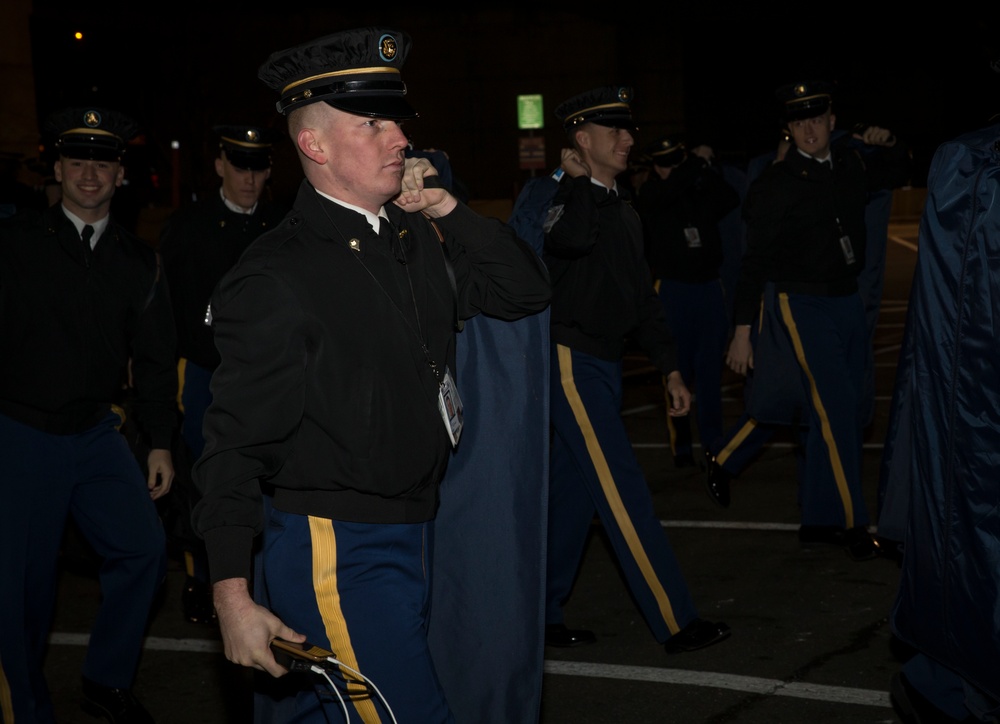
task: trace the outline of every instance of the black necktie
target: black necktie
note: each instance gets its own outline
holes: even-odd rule
[[[386,217],[379,217],[379,228],[378,233],[381,240],[388,245],[388,247],[396,261],[402,264],[407,264],[398,233],[393,228],[391,223]]]
[[[89,263],[92,257],[92,251],[91,242],[94,232],[94,228],[90,225],[85,225],[81,233],[81,237],[84,247],[84,255],[89,265]]]
[[[391,236],[390,223],[386,217],[378,217],[379,225],[377,232],[380,238],[384,241],[391,243]]]

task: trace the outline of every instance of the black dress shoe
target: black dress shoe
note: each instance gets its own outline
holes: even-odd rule
[[[694,467],[695,463],[693,455],[690,453],[680,453],[674,456],[674,466],[679,469],[681,468]]]
[[[182,609],[185,619],[192,623],[203,624],[215,624],[217,619],[211,592],[211,585],[188,575],[181,597]]]
[[[82,681],[83,698],[81,704],[82,709],[87,713],[95,717],[102,717],[112,724],[154,724],[154,720],[149,713],[134,696],[129,689],[121,689],[102,686],[84,677]]]
[[[903,544],[899,541],[876,535],[875,540],[879,557],[894,562],[901,568],[903,559]]]
[[[569,629],[563,624],[551,624],[546,626],[545,633],[545,644],[549,646],[560,647],[573,647],[590,644],[596,642],[596,636],[592,631],[583,629]]]
[[[844,545],[850,558],[855,561],[863,561],[875,559],[878,555],[878,547],[874,539],[868,530],[864,527],[859,526],[850,529],[845,532],[844,539]]]
[[[706,647],[724,640],[730,636],[731,632],[729,626],[721,622],[712,622],[701,619],[695,619],[679,632],[668,639],[664,645],[665,651],[670,654],[689,652]]]
[[[806,544],[816,543],[839,546],[843,546],[845,538],[845,529],[837,526],[817,525],[801,525],[798,532],[799,539],[801,543]]]
[[[706,464],[707,468],[706,483],[709,496],[716,504],[723,508],[728,508],[730,504],[730,483],[733,476],[718,464],[714,455],[706,451]]]
[[[902,672],[899,672],[892,677],[890,685],[890,700],[893,708],[904,724],[964,724],[975,721],[972,715],[960,720],[953,718],[937,707],[914,688]]]
[[[837,526],[815,525],[802,525],[799,529],[799,538],[801,543],[806,544],[814,543],[832,545],[844,548],[853,561],[871,560],[877,557],[879,549],[874,539],[865,526],[860,526],[846,530]]]

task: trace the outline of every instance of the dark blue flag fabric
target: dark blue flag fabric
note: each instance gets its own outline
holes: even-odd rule
[[[1000,125],[993,125],[941,145],[934,155],[928,177],[928,192],[919,231],[918,252],[883,457],[879,535],[896,535],[904,542],[899,593],[890,614],[891,629],[903,641],[955,673],[995,700],[1000,701],[1000,468],[1000,178]]]
[[[434,529],[431,607],[429,633],[431,653],[450,706],[458,723],[531,724],[539,719],[544,655],[544,605],[548,482],[549,426],[549,311],[511,322],[479,315],[467,321],[457,340],[457,381],[464,408],[464,428],[442,484],[440,506]],[[548,206],[527,219],[532,229],[510,222],[520,236],[541,254],[541,221]]]

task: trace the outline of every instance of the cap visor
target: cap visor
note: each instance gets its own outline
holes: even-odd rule
[[[624,129],[635,132],[638,128],[633,119],[626,117],[603,117],[601,118],[595,118],[584,121],[607,127]]]
[[[830,108],[830,103],[828,101],[804,105],[794,108],[790,107],[786,109],[785,115],[785,119],[789,121],[810,119],[822,115]]]
[[[360,96],[356,97],[327,97],[322,99],[330,106],[349,113],[377,118],[384,118],[392,120],[402,120],[415,118],[419,115],[402,96]]]
[[[122,151],[105,147],[98,147],[66,144],[62,144],[58,149],[59,154],[63,157],[82,160],[120,161],[123,155]]]
[[[226,158],[232,166],[242,169],[253,170],[265,170],[271,166],[270,159],[267,155],[263,155],[258,153],[250,153],[226,150]]]

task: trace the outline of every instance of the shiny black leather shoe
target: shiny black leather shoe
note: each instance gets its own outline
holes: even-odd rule
[[[82,681],[82,691],[83,695],[81,706],[84,711],[94,717],[102,717],[112,724],[154,724],[154,720],[150,714],[128,689],[121,689],[102,686],[84,677]]]
[[[551,624],[546,626],[545,633],[545,643],[547,646],[560,647],[573,647],[591,644],[596,642],[596,636],[592,631],[583,629],[569,629],[563,624]]]
[[[885,537],[876,535],[875,540],[879,557],[894,562],[898,567],[902,567],[903,557],[903,543]]]
[[[706,484],[709,497],[718,505],[723,508],[728,508],[730,504],[730,483],[733,476],[718,464],[714,455],[706,451]]]
[[[212,598],[210,584],[189,576],[185,580],[185,586],[182,592],[181,600],[183,615],[188,622],[199,624],[217,624],[217,619]]]
[[[679,632],[668,639],[664,645],[665,651],[669,654],[688,652],[704,648],[727,639],[731,633],[729,626],[721,622],[712,622],[701,619],[695,619]]]
[[[674,466],[678,469],[690,467],[694,467],[695,463],[693,455],[690,453],[680,453],[674,456]]]
[[[972,715],[960,720],[952,717],[938,708],[913,687],[902,672],[898,672],[892,678],[890,684],[890,700],[893,708],[904,724],[963,724],[976,721]]]
[[[802,544],[823,544],[836,546],[844,548],[852,560],[860,562],[877,558],[879,554],[879,547],[872,535],[865,526],[858,526],[850,529],[846,529],[835,526],[815,525],[802,525],[799,529],[799,539]]]
[[[865,527],[859,526],[847,530],[844,535],[844,546],[851,559],[855,561],[863,561],[875,559],[878,555],[879,548],[875,540],[869,531]]]
[[[842,528],[837,526],[815,525],[801,525],[798,532],[800,543],[807,544],[821,544],[839,546],[844,546],[846,531]]]

